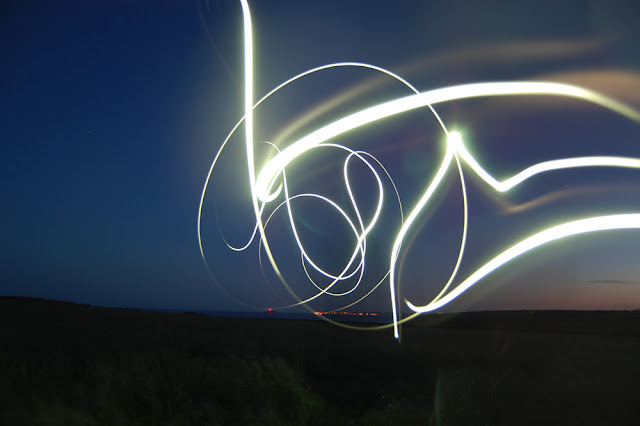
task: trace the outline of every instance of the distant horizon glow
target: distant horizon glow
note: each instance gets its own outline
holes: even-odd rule
[[[640,213],[607,215],[577,218],[539,231],[505,249],[458,284],[454,285],[465,252],[468,227],[468,206],[462,162],[469,166],[482,181],[500,193],[512,190],[520,184],[541,174],[566,169],[590,167],[640,168],[640,158],[609,156],[588,156],[564,158],[537,163],[500,182],[486,171],[467,149],[459,132],[449,130],[432,105],[451,101],[479,97],[540,95],[575,98],[601,107],[633,121],[640,122],[640,111],[589,89],[563,83],[532,81],[498,82],[466,84],[420,92],[400,76],[377,66],[352,62],[337,63],[321,66],[299,74],[278,86],[257,102],[253,102],[253,42],[251,14],[246,0],[241,0],[244,21],[244,116],[231,131],[214,158],[202,191],[198,213],[198,239],[200,252],[209,273],[213,278],[202,243],[201,226],[203,204],[209,181],[222,151],[239,126],[244,122],[247,171],[255,222],[251,237],[243,247],[228,247],[236,252],[248,249],[257,235],[275,275],[297,302],[272,309],[304,306],[311,312],[319,312],[308,307],[307,303],[323,295],[338,297],[351,293],[362,283],[368,234],[376,227],[384,200],[383,177],[396,186],[380,160],[370,154],[328,141],[346,133],[382,119],[419,108],[429,107],[439,123],[447,139],[446,151],[437,172],[407,216],[402,218],[402,225],[394,239],[387,272],[363,297],[336,310],[343,310],[364,300],[388,278],[392,317],[394,336],[400,338],[398,325],[421,313],[434,311],[453,301],[486,276],[524,253],[556,240],[580,234],[607,230],[640,228]],[[313,73],[336,67],[366,67],[395,78],[414,91],[413,95],[386,101],[335,120],[280,149],[272,145],[277,152],[257,173],[255,169],[254,110],[261,102],[291,82]],[[463,201],[463,231],[457,260],[449,278],[439,294],[428,304],[419,306],[405,299],[405,304],[416,313],[400,321],[398,317],[398,294],[396,264],[404,241],[414,223],[425,210],[455,161],[460,176]],[[317,199],[330,206],[344,219],[353,232],[356,242],[351,255],[339,274],[330,273],[318,265],[307,252],[296,228],[291,200],[304,197]],[[348,152],[343,168],[343,180],[356,221],[336,202],[322,195],[313,193],[289,194],[285,169],[300,156],[318,147],[336,148]],[[299,251],[303,270],[317,292],[313,296],[302,299],[295,293],[282,273],[269,243],[265,230],[272,216],[281,207],[286,207],[290,227]],[[365,166],[377,183],[378,191],[375,211],[368,224],[364,222],[349,179],[349,161],[355,159]],[[334,286],[357,275],[359,280],[348,290],[332,291]],[[325,286],[317,284],[310,275],[308,267],[333,281]],[[267,206],[283,194],[284,198],[265,221],[263,215]],[[384,170],[386,177],[376,172],[376,165]]]

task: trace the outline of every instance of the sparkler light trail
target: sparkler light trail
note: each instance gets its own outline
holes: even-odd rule
[[[244,116],[231,131],[214,158],[201,195],[198,217],[198,237],[201,254],[210,273],[202,242],[201,221],[204,199],[212,173],[225,146],[237,129],[244,123],[247,167],[252,205],[255,217],[253,231],[245,246],[229,248],[238,251],[246,250],[259,234],[259,256],[263,250],[275,275],[297,301],[284,307],[301,306],[323,295],[337,297],[350,294],[362,283],[367,249],[367,237],[378,224],[384,199],[383,180],[388,180],[395,188],[395,184],[381,162],[371,154],[331,142],[335,138],[383,119],[421,108],[429,108],[439,123],[447,140],[446,151],[435,175],[402,223],[389,254],[389,266],[385,274],[366,295],[340,309],[349,307],[365,299],[388,278],[393,318],[394,337],[399,338],[396,264],[404,241],[418,217],[425,212],[455,160],[461,180],[464,214],[462,238],[455,267],[440,293],[428,304],[421,306],[405,300],[406,305],[417,314],[436,310],[456,299],[490,273],[527,252],[556,240],[586,233],[619,229],[640,229],[640,214],[617,214],[576,219],[538,232],[506,249],[452,288],[465,252],[468,210],[462,163],[466,164],[478,177],[497,192],[507,192],[541,174],[567,169],[590,167],[607,167],[640,169],[640,158],[609,156],[595,156],[564,158],[535,164],[500,182],[483,168],[467,149],[459,133],[449,130],[434,108],[436,104],[479,97],[542,95],[573,98],[596,105],[634,121],[640,122],[640,112],[616,100],[582,87],[562,83],[531,81],[473,83],[420,92],[406,80],[390,71],[373,65],[348,62],[324,65],[302,73],[282,83],[255,104],[253,98],[253,52],[251,14],[246,0],[241,0],[244,20]],[[256,173],[254,147],[254,110],[259,104],[288,84],[310,74],[338,67],[362,67],[383,73],[403,83],[414,94],[378,104],[343,117],[291,142],[283,150],[273,146],[278,152]],[[295,225],[292,200],[304,198],[319,200],[336,211],[353,233],[355,242],[351,255],[338,274],[323,269],[310,255]],[[355,216],[355,220],[336,202],[327,197],[313,193],[290,194],[285,169],[299,158],[319,148],[338,149],[348,152],[343,168],[344,184]],[[302,300],[289,285],[277,263],[265,231],[271,219],[281,207],[285,207],[294,239],[299,251],[304,273],[316,290],[315,294]],[[348,172],[352,160],[358,160],[376,180],[378,193],[375,213],[366,224],[354,195]],[[334,291],[335,284],[358,276],[357,282],[347,290]],[[332,281],[322,286],[311,277],[312,270]],[[267,219],[262,219],[269,205],[280,198],[278,205],[271,210]],[[396,189],[401,215],[402,204]]]

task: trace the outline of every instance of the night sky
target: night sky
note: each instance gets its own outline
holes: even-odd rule
[[[243,115],[242,13],[239,1],[110,1],[5,1],[0,8],[0,141],[1,210],[0,295],[42,297],[105,306],[175,309],[238,310],[247,309],[226,296],[209,276],[199,251],[196,228],[200,195],[212,161],[226,135]],[[640,9],[635,1],[490,1],[395,2],[366,0],[309,2],[283,1],[250,1],[254,21],[256,100],[285,80],[308,69],[333,62],[352,61],[370,63],[398,73],[420,90],[481,81],[546,80],[583,85],[640,109]],[[640,157],[640,125],[605,109],[576,100],[532,96],[455,101],[435,107],[449,128],[459,130],[473,155],[495,177],[502,180],[536,163],[559,158],[595,155]],[[492,274],[447,308],[451,311],[494,309],[640,309],[640,232],[614,231],[569,238],[538,249]],[[469,202],[468,248],[457,283],[515,242],[545,228],[575,219],[607,214],[640,212],[640,170],[599,168],[551,172],[499,196],[465,168]],[[257,242],[240,254],[225,247],[217,225],[230,243],[244,246],[253,228],[242,126],[213,172],[203,211],[203,244],[213,274],[227,292],[244,303],[264,308],[293,302],[264,262],[266,281],[259,267]],[[255,111],[257,142],[268,141],[282,147],[343,115],[411,93],[396,81],[368,69],[343,68],[315,74],[282,90]],[[442,131],[431,113],[426,109],[384,120],[334,141],[371,153],[388,168],[407,214],[433,177],[445,149]],[[455,263],[462,230],[461,186],[454,167],[436,197],[438,203],[422,215],[403,247],[398,265],[402,296],[419,305],[428,303],[445,283]],[[319,264],[338,274],[351,253],[354,238],[336,212],[311,199],[294,203],[298,228]],[[301,158],[287,170],[291,191],[320,193],[349,208],[342,179],[344,153],[328,149]],[[311,304],[314,310],[334,309],[366,293],[388,267],[389,253],[401,220],[387,179],[381,223],[368,242],[366,282],[346,300],[325,296]],[[283,208],[266,230],[286,278],[302,298],[316,290],[304,277]],[[353,167],[354,186],[365,216],[370,218],[375,202],[375,182],[362,165]],[[353,310],[389,310],[387,282]],[[257,167],[274,152],[259,142]]]

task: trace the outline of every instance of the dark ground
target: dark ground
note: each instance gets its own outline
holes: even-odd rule
[[[390,331],[351,331],[316,321],[220,318],[196,314],[175,314],[102,308],[46,300],[0,297],[0,425],[185,424],[363,424],[430,424],[453,425],[488,424],[597,424],[636,425],[640,416],[640,312],[580,311],[486,312],[424,316],[402,328],[402,343],[395,342]]]

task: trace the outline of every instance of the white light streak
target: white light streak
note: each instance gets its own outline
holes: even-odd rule
[[[437,301],[424,306],[416,306],[407,301],[407,305],[414,311],[422,313],[436,310],[447,304],[458,297],[483,278],[503,265],[515,259],[519,256],[531,250],[556,240],[576,235],[598,231],[640,228],[640,214],[623,214],[619,215],[601,216],[569,222],[540,232],[516,244],[491,260],[475,272],[444,297]]]
[[[440,293],[428,304],[420,307],[406,300],[407,306],[417,313],[434,311],[451,302],[492,272],[529,251],[559,239],[585,233],[610,230],[640,228],[640,213],[600,216],[571,221],[539,232],[509,247],[450,290],[462,260],[467,238],[467,198],[461,161],[465,162],[481,179],[498,192],[506,192],[542,173],[550,173],[558,170],[588,167],[640,168],[640,158],[601,156],[566,158],[534,164],[502,182],[496,179],[480,165],[467,149],[459,133],[449,131],[433,107],[436,104],[477,97],[542,95],[574,98],[597,105],[632,120],[640,122],[640,112],[620,102],[585,88],[562,83],[531,81],[497,82],[466,84],[420,92],[407,81],[394,73],[374,65],[351,62],[344,62],[320,66],[297,75],[278,86],[257,102],[253,104],[253,49],[251,15],[246,0],[241,0],[244,20],[244,54],[245,72],[244,101],[245,115],[235,126],[224,141],[213,161],[202,192],[198,214],[198,237],[201,254],[211,275],[202,244],[201,219],[204,198],[212,172],[225,146],[243,121],[245,125],[245,140],[250,191],[256,221],[248,242],[243,247],[228,247],[241,252],[249,247],[257,234],[273,270],[283,285],[298,301],[285,307],[303,305],[323,295],[343,296],[351,293],[361,284],[365,268],[365,256],[367,249],[367,237],[378,223],[384,200],[383,182],[374,165],[380,167],[394,187],[402,216],[402,206],[395,184],[381,162],[370,154],[329,142],[336,137],[380,120],[420,108],[429,108],[440,124],[447,139],[447,149],[436,173],[398,231],[391,249],[387,274],[366,294],[348,307],[363,300],[388,277],[393,319],[394,336],[399,339],[396,275],[396,264],[403,242],[417,219],[424,211],[443,181],[454,159],[459,170],[464,204],[464,221],[459,255],[450,277]],[[361,67],[385,74],[401,82],[411,90],[414,94],[378,104],[341,118],[316,130],[297,140],[278,152],[256,175],[254,152],[254,109],[267,98],[285,86],[309,74],[340,67]],[[356,240],[352,254],[339,274],[335,275],[320,268],[307,252],[296,228],[291,200],[304,197],[318,199],[335,209],[345,220]],[[334,200],[314,193],[290,194],[285,170],[287,166],[312,150],[320,147],[343,150],[348,153],[343,168],[343,181],[356,217],[355,222]],[[294,293],[281,273],[270,248],[265,230],[273,215],[282,207],[286,207],[292,234],[300,251],[302,269],[318,292],[303,301]],[[378,195],[375,213],[366,225],[354,196],[348,174],[349,164],[353,158],[365,164],[377,183]],[[346,291],[330,291],[336,283],[355,277],[359,276],[355,285]],[[327,286],[320,286],[310,277],[307,265],[331,281]],[[284,189],[283,199],[263,223],[262,216],[267,206],[280,197]]]
[[[355,113],[329,124],[304,137],[293,143],[274,158],[262,169],[257,179],[256,187],[258,199],[267,202],[277,197],[278,193],[269,194],[268,188],[271,182],[285,166],[313,146],[319,144],[362,126],[395,115],[415,109],[444,102],[476,97],[526,95],[551,95],[578,98],[604,107],[636,121],[640,121],[640,113],[625,105],[612,99],[588,90],[567,84],[546,82],[500,82],[496,83],[479,83],[455,86],[433,90],[386,102]]]

